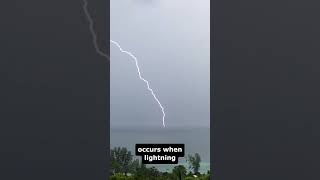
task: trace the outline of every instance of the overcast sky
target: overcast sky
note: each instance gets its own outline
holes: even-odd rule
[[[151,87],[155,92],[165,109],[166,115],[166,123],[168,127],[185,126],[205,126],[209,127],[210,88],[210,26],[209,0],[111,0],[111,39],[120,43],[123,49],[131,52],[138,58],[142,76],[150,82]],[[110,48],[111,52],[111,127],[148,127],[146,126],[158,127],[162,127],[162,113],[160,108],[146,87],[145,83],[138,78],[137,70],[132,58],[125,54],[121,53],[117,47],[111,44]]]

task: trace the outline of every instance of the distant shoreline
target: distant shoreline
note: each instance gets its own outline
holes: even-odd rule
[[[210,130],[210,127],[164,127],[166,128],[160,127],[112,127],[111,126],[110,131],[124,131],[128,130],[132,131],[137,130],[142,131],[140,130],[147,131],[159,131],[176,130],[182,131],[187,130],[194,130],[201,129],[201,130],[205,129]]]

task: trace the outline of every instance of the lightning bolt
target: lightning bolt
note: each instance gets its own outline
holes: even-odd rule
[[[162,113],[162,124],[164,128],[165,126],[165,118],[166,114],[165,113],[164,108],[159,100],[155,94],[149,83],[146,79],[142,77],[140,69],[138,62],[138,59],[130,52],[122,49],[119,43],[115,42],[117,41],[110,40],[110,44],[111,43],[117,46],[121,52],[130,56],[135,62],[135,63],[139,78],[141,80],[146,84],[147,88],[150,92],[155,100],[158,104],[161,109]],[[88,2],[87,0],[83,0],[83,9],[87,18],[87,19],[89,22],[89,27],[92,37],[93,44],[96,51],[99,55],[109,60],[110,60],[110,57],[102,51],[101,50],[98,45],[97,40],[97,36],[94,30],[94,23],[92,18],[88,10]]]
[[[98,54],[103,57],[109,60],[110,60],[110,57],[102,51],[101,50],[99,47],[97,40],[97,36],[94,29],[94,22],[89,12],[88,7],[88,2],[87,0],[83,0],[83,9],[87,18],[87,19],[89,22],[89,29],[92,36],[92,39],[94,47],[97,53]]]
[[[123,50],[119,44],[119,43],[116,42],[112,40],[110,40],[110,42],[117,46],[121,52],[126,54],[130,56],[135,62],[135,63],[140,80],[144,81],[146,85],[148,90],[149,90],[153,97],[156,101],[161,109],[163,115],[162,118],[162,123],[165,128],[165,114],[166,116],[164,109],[164,108],[155,94],[153,90],[150,86],[149,82],[144,78],[142,77],[140,69],[137,58],[130,52]]]

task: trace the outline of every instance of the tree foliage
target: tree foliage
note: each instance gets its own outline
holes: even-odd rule
[[[131,151],[128,151],[127,148],[121,147],[123,148],[118,147],[114,147],[116,148],[111,149],[110,153],[111,163],[111,174],[123,173],[126,175],[132,170],[133,156],[131,153]]]
[[[120,147],[116,147],[110,150],[111,166],[110,179],[113,180],[210,180],[210,174],[200,174],[199,171],[201,159],[199,154],[197,152],[193,155],[188,155],[187,160],[190,169],[193,170],[193,175],[191,172],[187,174],[187,169],[182,165],[178,165],[173,168],[172,172],[160,172],[157,168],[153,167],[148,167],[139,160],[134,158],[131,152],[126,149],[128,148]],[[196,178],[194,175],[197,175]]]
[[[201,159],[199,154],[197,153],[194,154],[196,155],[190,155],[189,153],[187,160],[187,161],[189,164],[189,169],[193,170],[193,172],[195,175],[199,174],[200,165]]]
[[[177,165],[179,166],[175,166],[172,171],[172,173],[174,176],[175,177],[179,180],[183,180],[185,177],[187,172],[186,168],[182,165]]]

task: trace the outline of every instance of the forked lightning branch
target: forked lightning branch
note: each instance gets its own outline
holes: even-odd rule
[[[111,43],[117,46],[121,52],[126,54],[128,55],[134,60],[138,74],[140,80],[142,80],[146,85],[148,90],[152,95],[155,100],[159,106],[162,112],[162,124],[164,128],[165,126],[165,118],[166,114],[165,113],[164,108],[159,100],[153,90],[150,86],[149,81],[146,80],[141,74],[140,68],[138,63],[138,59],[130,52],[122,49],[119,43],[115,42],[117,41],[110,40],[110,44]],[[108,55],[101,51],[98,45],[97,40],[97,36],[95,31],[94,30],[94,23],[92,18],[88,10],[88,2],[87,0],[83,0],[83,9],[87,18],[87,19],[89,22],[89,27],[91,34],[93,38],[93,44],[96,51],[99,55],[110,60],[110,58]]]

